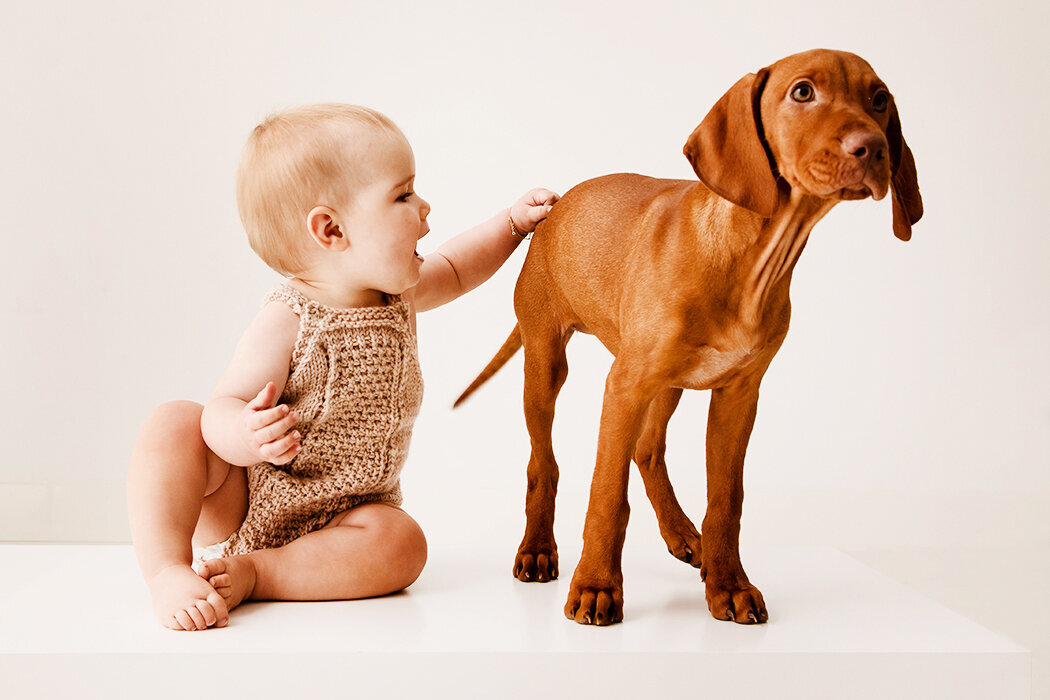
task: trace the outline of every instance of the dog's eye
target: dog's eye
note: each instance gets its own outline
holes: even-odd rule
[[[808,83],[803,82],[794,87],[791,93],[792,99],[797,102],[803,103],[811,101],[814,97],[815,93],[813,87]]]
[[[879,90],[872,98],[872,108],[877,112],[883,112],[887,109],[889,102],[889,94],[884,90]]]

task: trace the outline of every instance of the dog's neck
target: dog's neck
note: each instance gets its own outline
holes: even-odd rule
[[[738,283],[735,287],[738,296],[735,300],[742,322],[756,328],[761,322],[772,293],[780,284],[790,284],[790,276],[814,225],[833,208],[837,201],[802,194],[793,188],[788,196],[783,196],[772,216],[764,221],[757,238],[737,262]]]

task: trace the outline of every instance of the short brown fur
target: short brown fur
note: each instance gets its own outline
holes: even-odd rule
[[[558,471],[550,440],[555,400],[567,374],[565,345],[576,330],[594,335],[616,356],[607,380],[581,558],[571,583],[564,614],[579,623],[607,625],[623,617],[621,555],[628,518],[627,481],[631,459],[637,463],[670,553],[700,569],[713,617],[745,624],[766,622],[768,615],[762,595],[745,574],[738,551],[744,457],[755,418],[761,379],[787,334],[790,315],[789,288],[793,270],[813,226],[840,200],[893,195],[893,231],[905,241],[922,213],[914,160],[901,132],[896,106],[887,92],[882,110],[884,85],[865,60],[845,52],[815,50],[787,57],[739,81],[720,99],[683,148],[701,182],[618,174],[585,181],[565,194],[538,228],[515,289],[517,324],[506,344],[456,404],[496,372],[522,344],[525,350],[525,415],[533,449],[528,466],[527,523],[513,572],[522,581],[547,581],[558,577],[558,555],[552,527]],[[701,535],[680,507],[667,476],[664,459],[666,427],[684,389],[711,389],[706,454],[708,505]],[[808,81],[813,99],[798,101],[807,94],[799,81]]]

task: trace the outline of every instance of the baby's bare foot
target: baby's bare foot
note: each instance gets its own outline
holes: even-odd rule
[[[223,627],[228,624],[228,609],[223,598],[214,588],[196,574],[189,565],[171,565],[159,571],[148,583],[156,616],[164,626],[174,630],[203,630],[212,626]]]
[[[256,569],[249,556],[241,555],[225,558],[208,560],[196,566],[196,571],[198,575],[215,589],[224,600],[227,610],[231,610],[250,596],[254,590],[256,582]]]

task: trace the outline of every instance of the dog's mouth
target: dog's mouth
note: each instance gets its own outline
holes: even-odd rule
[[[871,196],[875,201],[882,200],[888,192],[889,186],[889,177],[888,168],[868,167],[864,173],[859,183],[852,188],[844,188],[846,189],[864,193],[860,198]]]
[[[858,200],[870,197],[877,201],[881,200],[888,192],[888,178],[870,168],[864,170],[834,174],[838,177],[827,177],[832,173],[825,173],[817,168],[811,168],[809,174],[813,185],[809,189],[818,196],[826,198],[835,198],[841,200]]]
[[[866,186],[862,185],[858,187],[846,187],[842,188],[837,191],[837,197],[842,200],[859,200],[872,196],[872,191]]]

